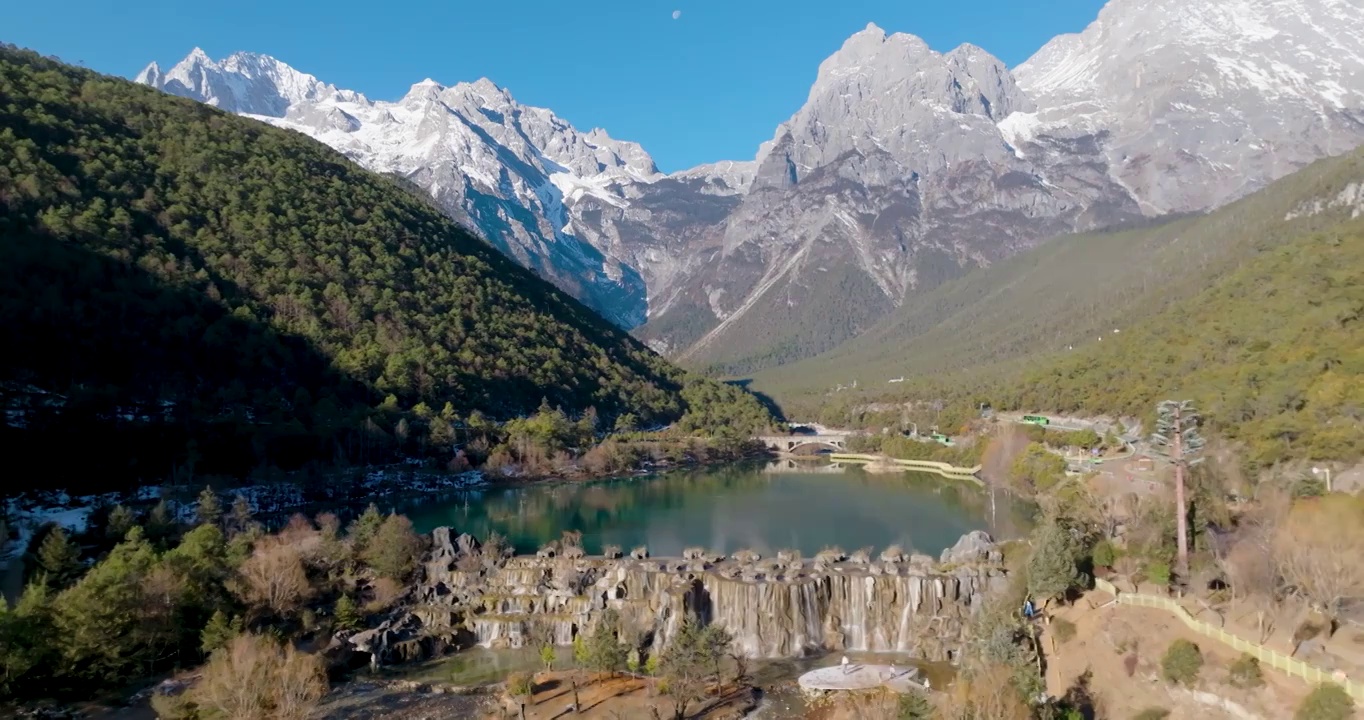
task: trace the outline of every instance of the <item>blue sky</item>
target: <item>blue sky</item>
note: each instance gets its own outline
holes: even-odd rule
[[[357,90],[374,99],[393,100],[426,76],[446,84],[487,76],[527,104],[548,107],[583,131],[603,126],[613,137],[641,142],[665,172],[723,159],[747,160],[803,102],[821,61],[836,50],[848,36],[873,22],[890,32],[911,32],[943,52],[965,41],[980,45],[1014,67],[1056,34],[1079,31],[1095,18],[1104,0],[785,0],[604,0],[580,2],[557,0],[413,0],[301,2],[294,0],[169,1],[16,0],[4,11],[0,39],[108,73],[131,76],[153,59],[168,67],[198,45],[216,60],[236,50],[266,53],[338,86]]]

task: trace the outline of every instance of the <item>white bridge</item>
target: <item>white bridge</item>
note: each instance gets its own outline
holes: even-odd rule
[[[816,435],[796,435],[760,436],[755,439],[763,443],[767,448],[780,453],[794,453],[798,450],[805,448],[812,448],[837,452],[846,449],[847,435],[837,434],[818,434]]]

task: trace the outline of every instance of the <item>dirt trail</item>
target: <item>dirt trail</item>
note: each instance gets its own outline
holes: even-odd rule
[[[671,718],[673,706],[672,700],[653,691],[648,680],[624,675],[613,678],[569,671],[537,673],[532,704],[526,704],[525,720],[549,720],[560,718],[591,720],[650,719],[656,709],[658,718]],[[703,703],[692,703],[688,708],[688,717],[700,720],[728,720],[741,717],[754,704],[751,688],[726,686],[719,698],[712,698]],[[582,711],[575,715],[571,710],[574,700],[573,681],[578,684],[578,698]],[[485,716],[489,720],[498,720],[504,716],[498,709]],[[509,717],[520,718],[519,710]]]
[[[1304,682],[1263,666],[1264,686],[1256,689],[1240,689],[1228,683],[1228,668],[1240,655],[1216,641],[1194,634],[1174,616],[1162,610],[1109,603],[1113,597],[1101,592],[1091,592],[1071,606],[1058,609],[1054,617],[1074,623],[1076,632],[1068,642],[1057,641],[1053,651],[1051,635],[1056,635],[1055,626],[1044,632],[1043,643],[1048,655],[1047,686],[1050,695],[1061,696],[1081,682],[1086,672],[1090,673],[1087,685],[1099,708],[1098,717],[1128,718],[1146,708],[1157,707],[1171,710],[1170,720],[1238,720],[1291,718],[1299,702],[1312,689]],[[1160,677],[1160,658],[1176,638],[1184,638],[1198,644],[1205,662],[1195,687],[1186,690],[1173,687]],[[1227,707],[1215,706],[1218,699],[1226,702]]]

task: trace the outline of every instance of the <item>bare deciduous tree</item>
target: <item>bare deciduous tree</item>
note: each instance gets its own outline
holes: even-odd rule
[[[1027,700],[1019,691],[1013,680],[1013,673],[1007,665],[991,664],[958,679],[947,692],[937,698],[939,716],[944,720],[1028,720],[1033,716]]]
[[[244,635],[236,638],[226,647],[214,653],[205,668],[202,679],[190,692],[196,705],[214,715],[241,720],[302,720],[310,715],[327,688],[322,662],[316,656],[297,652],[291,647],[282,647],[271,639],[254,635]]]
[[[1364,540],[1364,499],[1341,494],[1334,494],[1322,497],[1303,499],[1295,504],[1273,536],[1273,556],[1279,571],[1291,590],[1334,619],[1342,600],[1364,594]]]
[[[1216,548],[1215,557],[1229,586],[1231,613],[1234,617],[1240,610],[1245,615],[1254,614],[1261,643],[1274,631],[1274,616],[1280,605],[1280,582],[1273,551],[1275,533],[1290,504],[1285,495],[1274,494],[1263,497],[1254,509],[1241,517],[1237,532],[1227,541]]]
[[[266,538],[258,543],[253,553],[241,566],[238,577],[232,584],[233,591],[245,602],[260,611],[265,610],[281,617],[298,609],[314,592],[306,573],[301,553],[298,547],[273,538]]]

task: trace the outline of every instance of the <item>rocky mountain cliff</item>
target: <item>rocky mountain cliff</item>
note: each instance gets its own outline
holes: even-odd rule
[[[1013,117],[1008,125],[1014,139],[1027,139],[1037,134],[1106,133],[1103,150],[1113,176],[1130,189],[1148,214],[1205,210],[1238,198],[1321,157],[1344,153],[1364,143],[1364,6],[1355,0],[1112,0],[1081,34],[1058,36],[1013,72],[1019,83],[1038,105],[1038,112]]]
[[[405,177],[430,193],[439,206],[489,239],[494,245],[623,327],[634,327],[645,321],[648,278],[665,275],[677,232],[660,232],[670,214],[704,218],[706,205],[726,208],[748,177],[740,162],[670,178],[659,173],[651,157],[638,144],[614,140],[600,128],[582,133],[548,110],[521,105],[505,90],[486,79],[447,87],[427,78],[395,102],[372,101],[358,93],[338,89],[264,54],[236,53],[217,63],[197,48],[168,72],[150,64],[136,81],[313,136],[373,170]],[[680,197],[677,207],[642,199],[639,189],[665,180],[661,188]],[[645,238],[631,226],[632,215],[659,216]]]
[[[1017,112],[1035,109],[1001,61],[969,44],[940,55],[916,37],[867,26],[822,64],[806,103],[759,152],[755,179],[722,230],[705,237],[702,259],[674,298],[651,307],[651,323],[641,331],[652,343],[698,362],[720,362],[733,372],[791,360],[832,347],[869,327],[910,293],[959,275],[967,268],[994,261],[1049,236],[1137,216],[1140,210],[1128,191],[1108,176],[1097,139],[1036,137],[1023,149],[1010,145],[999,123]],[[710,318],[710,326],[673,319]]]
[[[603,131],[580,132],[548,110],[523,106],[487,79],[448,87],[424,80],[397,102],[377,102],[331,86],[263,55],[236,54],[217,64],[197,50],[166,73],[151,65],[138,81],[313,135],[370,168],[407,177],[431,193],[439,205],[506,252],[667,354],[737,372],[804,357],[831,348],[869,328],[909,296],[1058,234],[1091,229],[1138,217],[1207,209],[1235,199],[1321,156],[1343,152],[1364,142],[1364,13],[1350,0],[1112,0],[1083,33],[1058,37],[1013,71],[983,49],[968,44],[940,54],[916,37],[868,26],[823,63],[805,105],[747,162],[718,163],[664,176],[641,146],[612,139]]]

